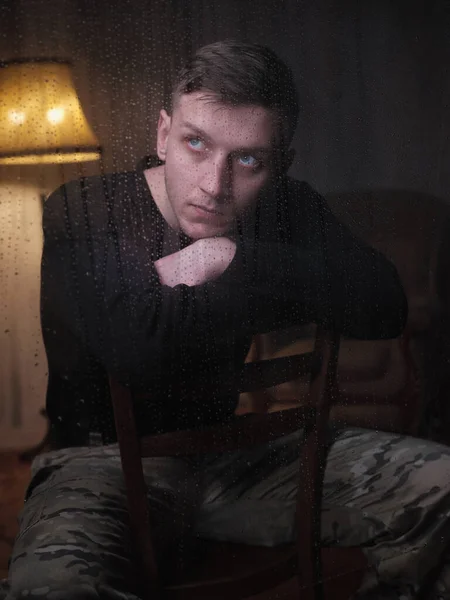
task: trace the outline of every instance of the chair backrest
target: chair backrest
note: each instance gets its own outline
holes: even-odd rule
[[[264,442],[289,433],[299,428],[307,418],[309,423],[312,417],[327,421],[336,389],[336,375],[339,344],[339,334],[317,327],[314,350],[307,353],[260,361],[245,364],[241,372],[237,373],[233,385],[241,392],[250,392],[269,387],[309,374],[310,380],[309,399],[298,409],[293,409],[271,414],[252,414],[237,418],[229,423],[196,430],[169,432],[139,439],[134,417],[132,390],[119,383],[114,377],[109,378],[119,447],[127,454],[133,454],[130,449],[134,447],[140,457],[159,456],[180,456],[234,450]]]
[[[158,594],[158,573],[150,535],[151,521],[142,466],[142,457],[159,456],[176,456],[229,451],[269,441],[305,427],[307,435],[306,451],[304,463],[305,472],[310,474],[311,485],[303,485],[304,491],[299,497],[299,512],[308,523],[302,526],[302,539],[306,540],[305,549],[301,549],[302,562],[306,561],[313,569],[317,567],[311,557],[320,541],[319,514],[320,508],[314,504],[313,499],[319,499],[323,472],[328,417],[334,396],[339,342],[339,334],[317,327],[314,351],[301,355],[291,356],[245,364],[241,372],[236,374],[235,384],[241,392],[252,391],[310,374],[310,386],[309,401],[300,407],[270,414],[257,414],[238,417],[229,423],[200,430],[178,431],[143,438],[139,438],[134,417],[132,391],[110,376],[110,387],[122,463],[127,491],[131,527],[147,589],[154,589]]]

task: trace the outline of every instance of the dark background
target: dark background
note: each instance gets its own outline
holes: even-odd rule
[[[75,81],[86,113],[104,148],[103,169],[131,169],[142,156],[154,152],[156,117],[167,95],[174,70],[193,49],[226,36],[265,43],[273,47],[294,69],[299,88],[302,108],[299,128],[294,143],[298,156],[291,172],[296,176],[307,180],[323,193],[366,188],[403,189],[429,193],[446,199],[450,188],[448,127],[449,121],[450,3],[445,1],[274,0],[0,0],[0,58],[57,56],[72,59]],[[95,163],[76,167],[64,166],[66,179],[83,172],[97,172],[102,166]],[[8,175],[33,171],[28,166],[8,170]]]

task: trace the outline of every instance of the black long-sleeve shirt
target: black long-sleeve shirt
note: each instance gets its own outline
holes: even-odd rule
[[[135,410],[141,433],[153,433],[225,421],[233,415],[238,399],[238,390],[233,388],[231,375],[243,365],[253,335],[309,322],[333,325],[349,337],[373,339],[398,337],[406,323],[407,303],[396,270],[386,258],[357,239],[336,220],[323,199],[306,184],[285,177],[279,182],[276,197],[261,199],[254,216],[239,223],[235,259],[220,278],[195,288],[181,285],[171,288],[160,284],[153,262],[188,245],[191,241],[170,229],[155,204],[142,171],[85,178],[62,186],[46,201],[43,218],[44,244],[42,263],[41,317],[49,370],[47,405],[55,446],[85,445],[93,433],[100,433],[105,444],[116,440],[106,374],[110,373],[137,391]]]

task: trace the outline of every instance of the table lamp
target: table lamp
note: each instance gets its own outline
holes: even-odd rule
[[[59,164],[98,160],[101,154],[99,143],[84,114],[71,77],[71,66],[68,61],[40,58],[42,59],[23,59],[0,62],[0,165]]]
[[[54,59],[21,59],[0,63],[0,168],[4,179],[0,188],[0,285],[2,289],[2,330],[0,334],[0,354],[2,358],[0,369],[0,439],[2,448],[12,448],[35,444],[42,436],[43,421],[38,416],[38,410],[46,388],[46,366],[39,319],[40,262],[42,247],[42,205],[46,197],[42,184],[37,187],[31,181],[27,183],[29,172],[26,168],[19,178],[10,178],[17,165],[35,165],[39,170],[39,177],[48,175],[46,166],[97,160],[102,156],[99,143],[86,118],[72,80],[70,62]]]

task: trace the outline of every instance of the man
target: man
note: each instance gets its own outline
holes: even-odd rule
[[[345,335],[362,338],[388,338],[400,335],[407,316],[406,300],[395,269],[383,256],[354,238],[333,216],[322,199],[309,186],[286,177],[292,158],[290,146],[298,115],[296,90],[289,70],[269,49],[228,40],[200,49],[176,80],[169,113],[162,109],[158,125],[157,152],[164,165],[144,171],[89,178],[63,186],[48,198],[44,214],[45,241],[42,265],[42,325],[49,365],[47,406],[55,450],[36,458],[10,567],[10,598],[89,599],[139,598],[131,561],[125,494],[107,383],[108,372],[148,397],[146,401],[137,399],[135,408],[140,431],[147,434],[223,422],[233,417],[238,395],[228,376],[242,366],[253,335],[312,321],[338,327]],[[358,596],[362,598],[415,598],[441,567],[430,598],[450,598],[450,576],[444,562],[450,533],[448,514],[450,456],[445,447],[397,435],[361,430],[335,432],[325,475],[323,534],[328,541],[364,547],[371,565]],[[300,433],[246,452],[189,459],[147,459],[144,464],[155,531],[155,543],[163,576],[170,578],[176,560],[185,560],[194,536],[269,545],[292,541]]]

